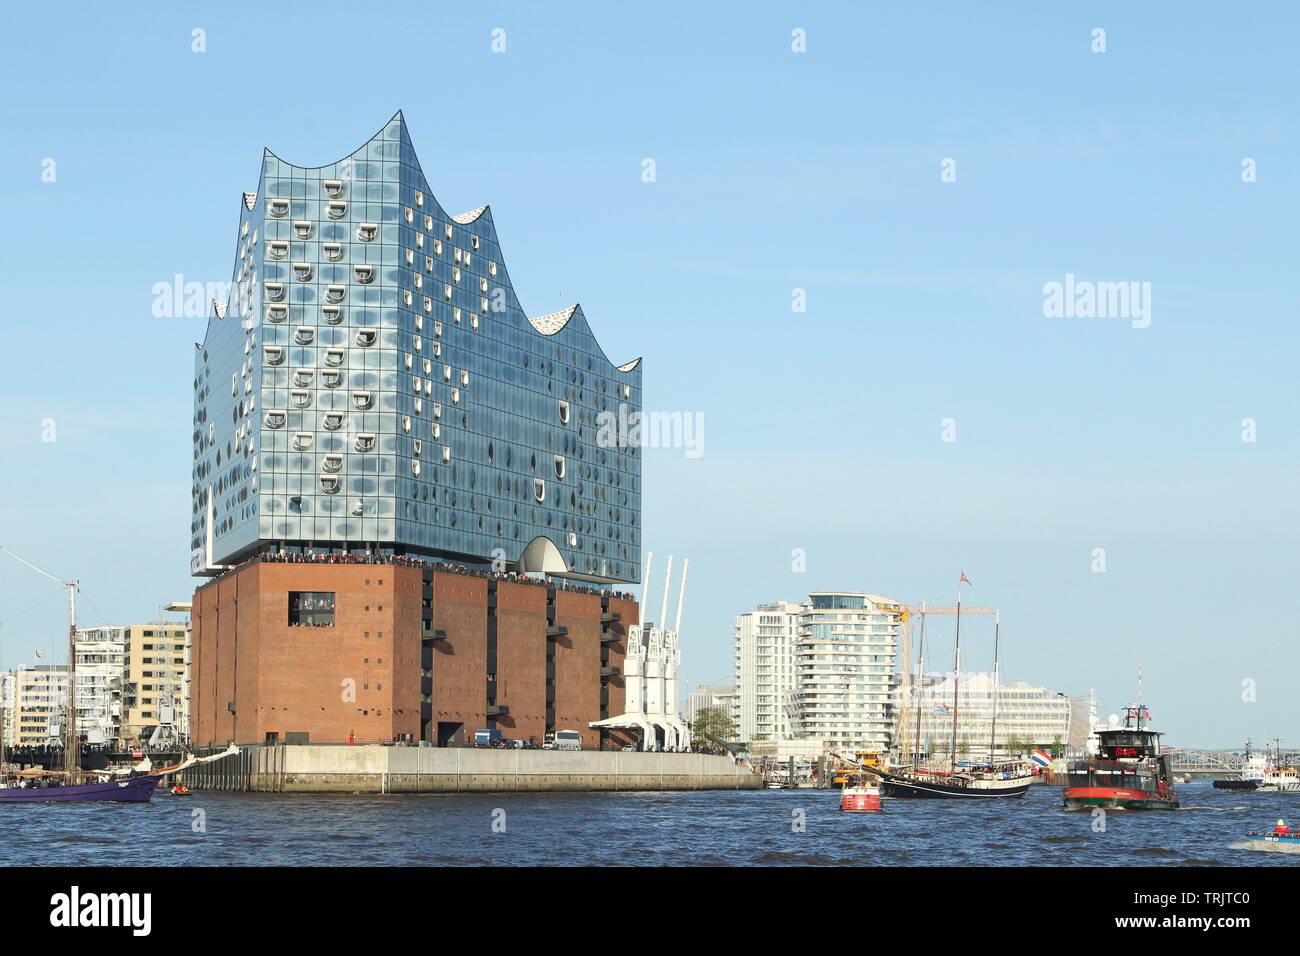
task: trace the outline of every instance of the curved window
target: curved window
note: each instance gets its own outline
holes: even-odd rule
[[[367,242],[373,241],[377,235],[378,225],[374,223],[359,223],[357,231],[357,236],[360,241]]]
[[[337,201],[327,203],[327,215],[332,219],[337,220],[343,218],[346,213],[347,205],[345,202]]]
[[[322,469],[327,472],[337,472],[341,470],[344,460],[342,455],[338,454],[326,454],[322,461]]]
[[[309,432],[296,432],[292,441],[292,446],[295,450],[304,451],[308,449],[312,446],[314,439],[313,433]]]
[[[285,241],[270,241],[267,246],[269,258],[278,260],[285,258],[289,251],[289,242]]]
[[[284,295],[284,287],[282,283],[274,282],[276,283],[266,283],[264,286],[267,298],[273,301],[280,301]]]
[[[326,494],[330,495],[337,494],[340,488],[340,482],[337,476],[326,476],[322,475],[320,479],[321,490]]]
[[[372,394],[368,391],[359,391],[351,393],[354,406],[359,409],[369,409],[372,405]]]
[[[374,281],[374,270],[373,266],[367,265],[358,265],[354,267],[354,276],[357,282],[364,284],[368,284]]]
[[[451,458],[451,450],[450,446],[441,446],[442,461],[449,462]]]
[[[364,347],[374,344],[377,338],[377,331],[372,329],[361,329],[357,331],[356,340],[357,345]]]
[[[323,180],[322,185],[327,196],[331,198],[338,198],[342,196],[344,185],[343,181],[339,180]]]
[[[342,311],[340,307],[336,306],[322,306],[321,311],[322,317],[326,324],[331,325],[337,325],[341,323],[342,319]]]
[[[565,477],[566,467],[566,462],[564,456],[556,455],[554,459],[555,474],[557,479],[562,479]]]
[[[332,303],[337,303],[344,300],[346,292],[346,286],[342,285],[332,285],[327,285],[326,296],[327,300]]]
[[[293,222],[293,230],[296,237],[301,240],[309,239],[313,236],[314,224],[309,220],[297,220]]]
[[[342,245],[339,243],[323,243],[322,247],[325,257],[329,261],[340,261],[342,257]]]
[[[322,383],[328,388],[334,388],[340,386],[343,377],[339,371],[326,369],[321,372]]]
[[[294,277],[299,281],[309,281],[313,275],[313,268],[311,263],[301,262],[295,262],[293,266]]]
[[[294,376],[294,384],[300,387],[306,387],[311,385],[314,378],[314,371],[309,369],[300,369],[295,371]]]
[[[344,416],[339,413],[329,413],[324,416],[322,421],[323,427],[327,430],[334,431],[339,429],[342,425],[344,421]]]
[[[274,366],[282,363],[284,357],[282,348],[278,346],[268,346],[263,346],[265,360],[266,364]]]
[[[299,344],[305,345],[311,343],[314,339],[314,328],[310,326],[299,326],[295,332],[295,341]]]
[[[298,408],[305,408],[310,406],[311,402],[311,394],[306,390],[296,389],[291,391],[291,403]]]
[[[266,311],[266,318],[268,322],[275,324],[282,322],[287,318],[288,312],[288,305],[270,305]]]
[[[282,427],[285,423],[287,419],[287,412],[276,410],[267,411],[264,420],[265,427],[276,429]]]
[[[567,424],[570,419],[570,411],[569,404],[564,401],[559,401],[559,416],[561,423]]]
[[[325,362],[327,366],[337,367],[342,364],[344,357],[344,353],[342,349],[327,349],[325,356]]]
[[[356,451],[364,453],[372,451],[375,447],[376,437],[374,434],[363,433],[357,435],[354,445]]]
[[[417,459],[412,459],[411,462],[412,474],[416,476],[420,475],[421,469],[421,462]]]
[[[269,203],[268,210],[270,215],[275,218],[282,218],[288,214],[290,206],[288,199],[271,199]]]
[[[546,493],[545,480],[540,478],[534,478],[534,497],[539,502],[544,502]]]

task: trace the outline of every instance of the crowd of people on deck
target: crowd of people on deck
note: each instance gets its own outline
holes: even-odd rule
[[[548,587],[566,591],[596,595],[608,594],[613,599],[632,601],[636,599],[631,593],[596,588],[564,580],[535,578],[519,572],[490,570],[469,565],[403,555],[394,555],[308,550],[303,552],[279,550],[259,553],[236,567],[236,572],[258,562],[271,563],[365,565],[385,565],[425,569],[442,573],[457,574],[493,580]]]

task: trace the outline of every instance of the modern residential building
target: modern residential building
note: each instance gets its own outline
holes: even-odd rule
[[[794,692],[797,676],[795,651],[799,633],[799,620],[804,606],[782,601],[759,605],[753,610],[737,615],[733,629],[734,666],[736,683],[733,716],[738,728],[738,739],[749,743],[780,740],[791,736],[787,703],[790,694]]]
[[[125,744],[173,744],[186,737],[186,728],[180,721],[185,708],[184,696],[187,685],[186,651],[188,631],[187,623],[159,617],[150,623],[123,628],[126,633],[126,669],[123,685],[123,711],[121,738]]]
[[[791,728],[798,736],[822,741],[825,746],[845,750],[887,751],[893,739],[895,715],[893,699],[897,678],[901,623],[889,610],[903,607],[891,598],[858,592],[814,592],[800,614],[796,661],[797,672],[795,688],[790,696]]]
[[[958,753],[981,757],[988,756],[991,739],[999,753],[1021,752],[1030,747],[1050,748],[1057,744],[1072,751],[1083,749],[1090,729],[1087,717],[1087,700],[1075,698],[1021,681],[998,684],[996,695],[996,722],[994,706],[994,682],[991,675],[982,673],[963,673],[959,683],[959,696],[956,701]],[[907,711],[906,749],[912,750],[918,718],[922,753],[951,753],[953,726],[954,682],[950,673],[945,675],[928,675],[917,695],[917,707],[899,708]]]
[[[76,665],[75,701],[78,733],[88,744],[112,744],[120,738],[122,728],[123,697],[126,669],[127,628],[117,627],[79,628],[75,643]]]
[[[699,685],[686,697],[685,708],[687,723],[693,725],[700,710],[707,707],[719,709],[729,717],[733,717],[736,687],[730,685],[722,686]]]
[[[15,673],[15,691],[16,697],[14,746],[41,746],[58,743],[62,732],[61,715],[67,704],[67,665],[34,665],[18,669]]]
[[[579,306],[530,319],[514,295],[489,207],[449,215],[429,189],[400,112],[356,152],[323,167],[295,166],[266,151],[257,190],[242,197],[231,295],[214,307],[194,364],[192,570],[213,577],[194,597],[190,721],[196,744],[309,738],[312,742],[407,737],[455,744],[480,727],[527,739],[557,729],[582,729],[603,744],[619,735],[586,730],[588,723],[622,713],[622,628],[637,621],[636,602],[611,588],[640,580],[640,452],[633,434],[641,410],[641,360],[614,365],[604,356]]]

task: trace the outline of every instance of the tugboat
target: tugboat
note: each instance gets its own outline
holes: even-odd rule
[[[1173,788],[1168,755],[1160,753],[1159,739],[1162,735],[1143,725],[1151,716],[1143,704],[1126,707],[1124,727],[1096,731],[1099,741],[1099,758],[1074,762],[1069,768],[1063,803],[1068,811],[1100,808],[1108,810],[1171,810],[1179,807]]]
[[[1212,786],[1216,789],[1239,791],[1253,791],[1258,789],[1268,769],[1268,762],[1267,757],[1252,753],[1250,740],[1246,740],[1245,745],[1245,762],[1241,771],[1239,777],[1214,780]]]

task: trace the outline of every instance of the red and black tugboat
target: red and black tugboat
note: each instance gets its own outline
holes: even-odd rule
[[[1160,753],[1159,739],[1162,735],[1143,725],[1151,716],[1142,704],[1126,707],[1124,727],[1096,731],[1099,741],[1098,758],[1075,762],[1069,769],[1063,801],[1067,810],[1101,808],[1107,810],[1171,810],[1179,807],[1173,788],[1168,755]]]

